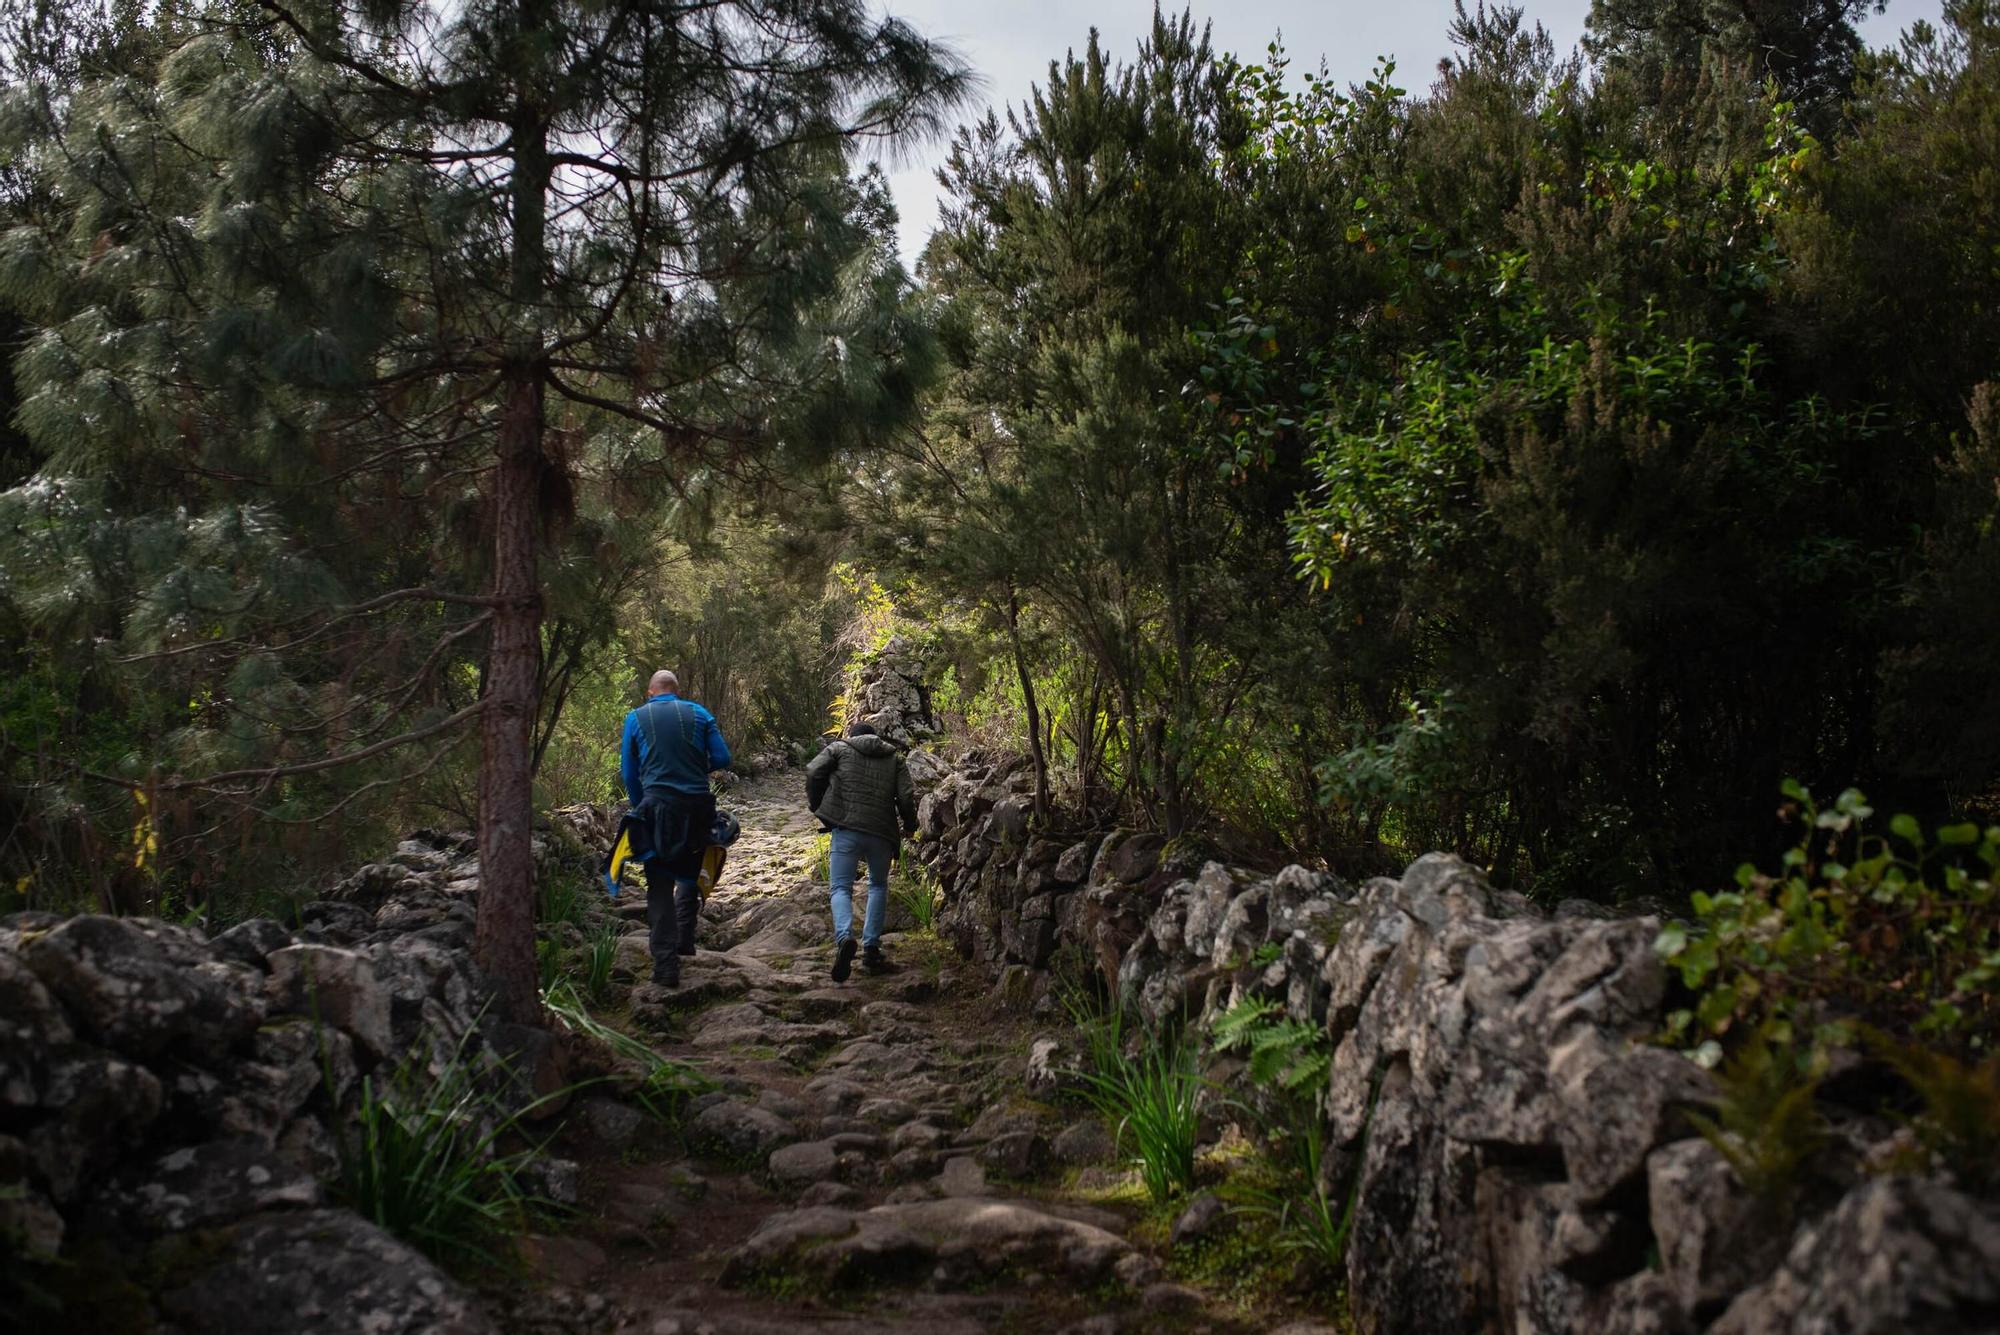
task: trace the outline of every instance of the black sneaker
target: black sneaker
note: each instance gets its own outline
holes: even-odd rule
[[[832,969],[832,979],[837,982],[845,982],[850,975],[852,962],[857,948],[856,943],[851,937],[838,941]]]
[[[864,971],[872,975],[882,975],[896,972],[896,967],[885,956],[880,947],[864,951],[862,962]]]
[[[681,980],[677,959],[671,965],[665,965],[656,963],[652,973],[652,981],[653,985],[671,989],[678,988]]]

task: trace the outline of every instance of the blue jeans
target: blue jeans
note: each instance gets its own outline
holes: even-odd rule
[[[890,841],[879,836],[843,827],[834,827],[831,832],[830,875],[832,909],[836,942],[851,937],[853,916],[852,891],[859,860],[866,859],[869,875],[869,887],[863,933],[863,947],[872,950],[878,947],[884,923],[893,846]]]

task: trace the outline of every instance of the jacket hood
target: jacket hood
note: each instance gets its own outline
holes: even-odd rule
[[[864,735],[842,738],[841,740],[865,757],[878,758],[894,754],[899,750],[888,740],[878,735]]]

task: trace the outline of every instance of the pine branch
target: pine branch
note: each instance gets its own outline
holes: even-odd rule
[[[228,771],[195,779],[173,778],[157,782],[129,780],[76,766],[69,767],[82,777],[134,791],[155,789],[172,791],[217,790],[220,785],[255,781],[264,786],[276,780],[340,768],[446,732],[480,713],[485,703],[483,698],[429,726],[410,731],[352,752],[298,764]]]
[[[340,621],[369,614],[398,603],[412,601],[442,602],[493,609],[499,605],[492,597],[463,594],[423,587],[394,591],[348,607],[310,613],[280,625],[295,626],[324,614],[328,620],[307,634],[281,644],[258,646],[241,637],[224,640],[208,641],[113,659],[120,664],[160,661],[213,650],[261,648],[269,652],[283,652],[298,648],[321,637]]]

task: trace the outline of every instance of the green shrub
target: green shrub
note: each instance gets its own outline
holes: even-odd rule
[[[1945,1164],[1972,1190],[1988,1194],[2000,1191],[2000,1052],[1976,1064],[1958,1061],[1949,1055],[1875,1036],[1872,1046],[1921,1098],[1922,1111],[1910,1121],[1918,1149],[1914,1162],[1902,1166],[1926,1172]]]
[[[1811,1164],[1827,1143],[1826,1127],[1815,1103],[1824,1063],[1823,1055],[1771,1039],[1761,1030],[1746,1040],[1720,1069],[1718,1084],[1720,1095],[1714,1116],[1690,1111],[1688,1120],[1728,1161],[1746,1188],[1785,1222]]]
[[[2000,977],[2000,898],[1996,898],[1993,871],[2000,863],[2000,830],[1966,823],[1944,826],[1928,840],[1917,820],[1903,814],[1891,819],[1887,836],[1871,833],[1864,824],[1873,813],[1860,793],[1850,788],[1823,810],[1802,786],[1788,781],[1784,790],[1806,831],[1773,877],[1742,866],[1734,892],[1693,895],[1694,921],[1665,926],[1655,944],[1692,995],[1694,1004],[1669,1016],[1669,1038],[1694,1048],[1698,1059],[1713,1066],[1730,1036],[1761,1032],[1776,1044],[1851,1046],[1859,1023],[1873,1025],[1900,1039],[1914,1036],[1943,1049],[1970,1053],[1986,1047],[2000,1017],[1993,986]]]
[[[1243,1050],[1248,1052],[1250,1080],[1257,1085],[1271,1087],[1290,1097],[1314,1097],[1328,1077],[1332,1054],[1322,1027],[1286,1018],[1279,1002],[1248,996],[1215,1019],[1211,1031],[1217,1051]]]
[[[576,876],[562,875],[550,875],[541,879],[537,900],[537,919],[539,926],[550,927],[565,924],[581,926],[585,922],[588,900],[583,883]]]

